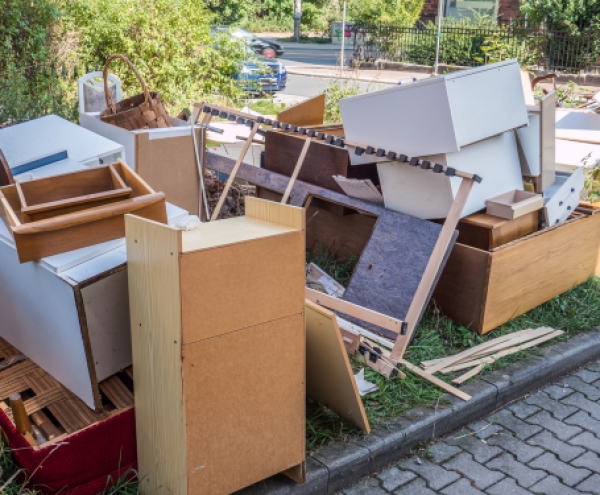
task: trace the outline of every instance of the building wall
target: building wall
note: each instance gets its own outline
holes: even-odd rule
[[[519,9],[520,0],[500,0],[499,9],[499,20],[506,22],[512,19],[519,19],[523,17]],[[437,15],[438,5],[438,0],[425,0],[421,15],[421,20],[425,21],[434,20]]]

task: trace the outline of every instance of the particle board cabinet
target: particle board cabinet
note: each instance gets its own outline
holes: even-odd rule
[[[488,251],[456,242],[432,298],[447,316],[459,324],[483,334],[540,305],[596,275],[600,274],[600,215],[577,215],[564,223],[535,233]]]
[[[184,232],[131,215],[126,216],[126,229],[134,374],[140,493],[211,494],[230,493],[270,476],[302,465],[305,458],[305,355],[304,300],[305,218],[304,209],[247,197],[246,216],[202,224],[195,230]]]

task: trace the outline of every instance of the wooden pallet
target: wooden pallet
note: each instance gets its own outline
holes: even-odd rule
[[[40,447],[50,442],[83,429],[93,424],[134,406],[133,394],[119,374],[114,375],[100,383],[103,408],[98,412],[93,411],[81,400],[6,341],[0,338],[0,407],[12,422],[12,412],[8,404],[8,397],[13,394],[20,393],[24,401],[25,408],[32,424],[36,426],[42,436],[36,437]],[[127,376],[132,377],[131,366],[124,371]],[[1,367],[8,364],[6,368]]]

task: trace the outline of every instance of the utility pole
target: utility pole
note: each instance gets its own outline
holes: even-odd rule
[[[302,0],[294,0],[294,35],[296,42],[300,42],[300,26],[302,14],[302,3],[301,5]]]
[[[437,28],[436,52],[435,57],[434,75],[438,75],[439,56],[440,46],[441,33],[442,23],[444,9],[443,2],[446,0],[438,0]]]
[[[345,46],[345,40],[346,18],[346,7],[347,3],[346,0],[344,0],[343,5],[342,29],[341,51],[340,60],[340,68],[343,72],[344,63],[345,59],[345,54],[344,50]]]

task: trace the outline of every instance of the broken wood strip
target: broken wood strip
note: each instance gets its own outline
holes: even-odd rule
[[[391,357],[398,362],[403,356],[416,328],[416,324],[419,320],[430,299],[435,281],[440,270],[441,265],[447,253],[465,205],[469,197],[474,181],[469,179],[463,179],[460,184],[458,192],[451,206],[422,277],[406,315],[406,320],[408,327],[405,335],[399,335],[393,348]]]
[[[473,357],[483,357],[487,355],[494,354],[503,350],[526,342],[532,340],[536,339],[552,332],[556,330],[551,327],[539,327],[532,332],[528,334],[513,338],[506,341],[498,344],[485,350],[475,354]]]
[[[394,342],[384,337],[378,335],[355,324],[341,317],[336,315],[339,327],[350,332],[356,333],[376,342],[380,345],[389,349],[393,349]]]
[[[283,204],[287,204],[292,189],[304,162],[311,143],[311,138],[307,137],[302,148],[300,155],[297,162],[283,196],[281,202]]]
[[[457,364],[457,365],[447,368],[441,371],[443,373],[448,373],[452,371],[457,371],[481,364],[490,364],[501,358],[529,348],[532,347],[556,337],[564,333],[562,330],[556,330],[551,333],[517,346],[502,351],[490,356],[469,362]]]
[[[6,359],[16,355],[20,355],[22,353],[6,341],[5,340],[0,338],[0,356]]]
[[[467,401],[471,399],[471,396],[450,385],[427,372],[403,359],[398,360],[398,362],[409,370],[417,375],[442,389],[463,400]]]
[[[528,329],[501,336],[474,347],[468,349],[457,354],[434,360],[424,361],[420,365],[429,368],[436,367],[441,363],[447,364],[441,368],[446,367],[449,365],[463,361],[467,358],[483,350],[491,348],[499,343],[501,343],[520,336],[527,335],[535,330],[530,328]],[[432,374],[434,371],[429,370]]]
[[[343,313],[389,330],[399,335],[404,325],[403,321],[394,318],[363,307],[325,294],[310,288],[305,288],[305,296],[308,300],[326,307]]]
[[[250,133],[241,151],[230,175],[220,196],[217,204],[209,221],[215,221],[218,217],[222,207],[240,166],[259,127],[260,123],[254,122]]]
[[[464,374],[452,380],[452,383],[459,385],[478,374],[483,368],[484,366],[485,365],[481,364]]]
[[[132,366],[128,366],[130,367],[125,368],[124,372],[133,380],[133,373]]]
[[[99,384],[101,390],[117,409],[122,409],[130,407],[134,404],[134,399],[133,395],[129,390],[117,376],[112,376]]]

